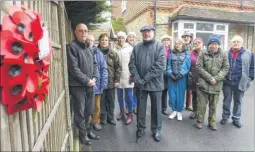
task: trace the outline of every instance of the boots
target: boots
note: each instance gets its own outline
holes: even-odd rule
[[[125,123],[126,125],[130,125],[132,123],[133,119],[133,113],[132,112],[130,113],[129,114],[127,121]]]
[[[117,120],[118,121],[122,119],[123,112],[120,112],[116,118]]]
[[[125,109],[122,109],[118,116],[117,115],[117,119],[118,121],[122,119],[124,121],[128,120],[127,119],[127,117],[125,113]]]

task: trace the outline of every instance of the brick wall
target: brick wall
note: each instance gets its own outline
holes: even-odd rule
[[[137,40],[140,41],[142,40],[142,36],[140,32],[141,27],[148,24],[152,24],[153,22],[153,16],[151,15],[151,11],[148,11],[142,14],[137,18],[131,22],[127,24],[126,25],[127,32],[135,32],[137,36]]]
[[[137,15],[141,13],[144,9],[148,7],[149,1],[147,0],[142,0],[138,1],[134,0],[128,0],[126,6],[126,10],[123,14],[124,21],[125,23],[129,21],[129,20],[134,18]]]
[[[122,7],[121,9],[122,5],[122,1],[113,1],[111,2],[112,8],[112,17],[113,17],[117,18],[122,16]]]
[[[156,30],[156,40],[160,41],[160,39],[163,35],[167,35],[166,34],[171,36],[172,31],[171,30],[171,25],[170,27],[168,22],[169,18],[169,12],[170,14],[169,10],[163,9],[159,10],[158,10],[156,14],[156,25],[157,23]]]

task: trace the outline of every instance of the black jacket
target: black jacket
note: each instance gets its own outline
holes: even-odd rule
[[[141,80],[145,81],[145,84],[141,86],[142,91],[143,90],[150,91],[160,91],[164,90],[164,81],[163,74],[166,69],[165,50],[164,46],[154,40],[149,41],[151,42],[142,42],[136,45],[133,50],[130,61],[129,65],[129,69],[134,80],[135,84],[135,85]]]
[[[67,45],[67,56],[68,72],[69,86],[89,86],[87,85],[89,81],[89,80],[94,78],[97,79],[98,71],[96,67],[97,65],[95,58],[91,49],[89,48],[87,43],[83,43],[78,41],[79,40],[75,40],[68,44]]]

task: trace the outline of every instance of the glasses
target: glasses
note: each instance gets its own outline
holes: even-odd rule
[[[83,33],[88,33],[88,30],[82,29],[78,29],[78,32]]]

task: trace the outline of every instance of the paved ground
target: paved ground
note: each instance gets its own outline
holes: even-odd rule
[[[180,122],[176,120],[169,120],[167,116],[163,116],[162,140],[158,143],[154,142],[153,138],[151,137],[150,124],[150,105],[148,105],[147,114],[147,127],[145,136],[142,138],[140,138],[138,144],[135,141],[136,122],[128,126],[121,122],[117,122],[116,126],[109,125],[109,124],[104,127],[102,131],[98,132],[94,131],[96,133],[100,135],[101,139],[98,141],[92,141],[92,150],[95,151],[254,151],[254,103],[255,99],[254,96],[255,82],[253,85],[246,93],[243,102],[242,121],[244,125],[243,128],[239,129],[232,125],[231,120],[224,127],[218,122],[221,120],[222,106],[222,96],[218,105],[217,118],[217,123],[218,131],[214,132],[209,129],[205,126],[202,130],[199,130],[194,127],[195,121],[188,118],[190,111],[184,111],[183,116],[183,121]],[[116,101],[116,111],[115,109],[116,116],[119,111],[119,107]]]

